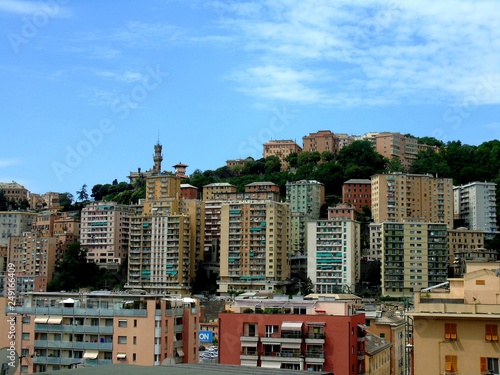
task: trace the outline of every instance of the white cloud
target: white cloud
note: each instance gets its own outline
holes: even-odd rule
[[[0,0],[0,12],[14,14],[33,16],[38,15],[42,13],[50,17],[57,18],[71,17],[73,12],[67,7],[63,6],[56,1],[44,2],[39,1],[35,2],[31,1],[5,0]]]
[[[500,64],[500,33],[496,18],[500,11],[500,3],[495,1],[426,1],[413,2],[403,1],[391,2],[375,0],[357,3],[346,1],[316,1],[300,2],[284,0],[234,5],[216,2],[221,17],[218,23],[239,35],[239,41],[251,57],[245,67],[237,69],[231,76],[245,93],[264,99],[278,99],[299,103],[316,101],[324,105],[350,105],[354,103],[375,105],[398,102],[442,103],[451,104],[460,102],[474,93],[482,77],[493,75]],[[494,94],[480,98],[479,104],[500,104],[498,89]],[[335,77],[334,83],[323,80],[325,76]],[[279,71],[269,72],[269,66],[280,67]],[[361,82],[364,90],[358,90]],[[352,84],[358,85],[354,91]]]
[[[19,159],[0,159],[0,168],[10,167],[12,166],[19,165],[23,164],[23,161]]]

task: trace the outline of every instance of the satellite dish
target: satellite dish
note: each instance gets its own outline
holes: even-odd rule
[[[16,351],[6,347],[1,349],[0,350],[0,362],[1,368],[0,375],[14,375],[19,365],[19,357]]]

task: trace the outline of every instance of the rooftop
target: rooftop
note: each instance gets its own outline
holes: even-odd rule
[[[304,374],[308,372],[284,369],[276,369],[256,367],[212,364],[202,363],[204,364],[184,364],[160,366],[113,365],[107,366],[101,366],[85,367],[67,370],[60,370],[52,372],[47,372],[44,374],[71,375],[148,375],[152,374],[165,375],[218,375],[222,374],[257,375],[255,374],[269,375]],[[334,375],[330,372],[315,372],[315,374],[322,375]]]

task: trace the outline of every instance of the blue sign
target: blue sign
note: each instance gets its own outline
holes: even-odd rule
[[[212,343],[213,341],[213,332],[211,331],[199,331],[199,339],[200,343]]]

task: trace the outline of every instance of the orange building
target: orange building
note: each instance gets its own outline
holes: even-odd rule
[[[292,153],[299,153],[303,150],[297,143],[292,140],[271,140],[263,145],[263,157],[266,158],[273,155],[278,157],[280,159],[282,168],[284,169],[288,168],[288,164],[285,160],[288,155]]]
[[[364,206],[371,207],[371,179],[351,179],[343,183],[342,192],[343,202],[352,205],[357,212],[362,212]]]
[[[50,372],[62,369],[70,369],[79,365],[90,366],[117,364],[131,364],[145,366],[159,365],[163,362],[168,363],[198,363],[199,338],[197,333],[199,320],[199,306],[197,300],[172,296],[101,292],[90,293],[29,293],[13,310],[9,310],[9,318],[6,314],[7,298],[0,298],[0,332],[9,332],[10,318],[15,316],[15,345],[17,353],[23,356],[20,373]],[[0,347],[9,347],[8,334],[0,336]]]

